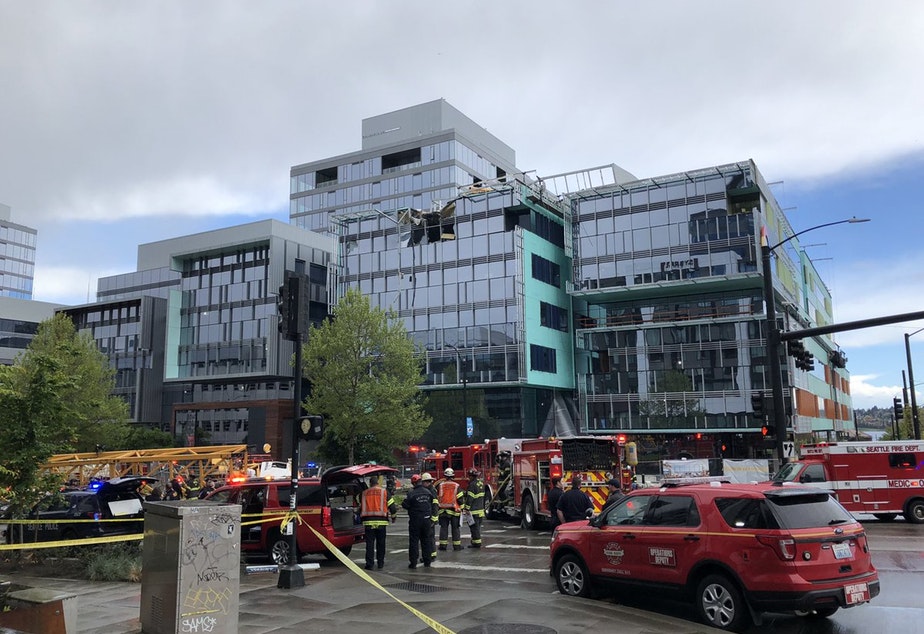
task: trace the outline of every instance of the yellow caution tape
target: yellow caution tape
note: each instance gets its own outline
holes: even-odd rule
[[[70,546],[113,543],[125,541],[135,541],[144,539],[144,534],[139,533],[137,534],[103,537],[72,539],[68,540],[33,542],[0,545],[0,551],[32,549],[37,549],[58,548]]]
[[[440,634],[456,634],[451,630],[395,596],[382,586],[331,543],[320,533],[309,525],[309,529],[313,532],[328,549],[332,553],[345,565],[353,572],[400,604],[407,609],[432,629]]]

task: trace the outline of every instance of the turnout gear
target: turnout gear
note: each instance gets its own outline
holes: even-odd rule
[[[482,544],[481,533],[481,527],[485,514],[485,489],[484,482],[480,479],[478,469],[472,469],[468,472],[471,477],[467,488],[464,497],[463,509],[471,514],[472,522],[469,526],[471,534],[471,542],[470,547],[475,548],[480,548]]]
[[[465,492],[458,483],[452,480],[452,475],[448,475],[446,480],[442,481],[437,488],[438,505],[440,510],[439,515],[440,532],[439,539],[439,550],[446,550],[448,545],[448,538],[451,527],[453,550],[461,550],[460,515]],[[450,468],[443,473],[454,473]]]

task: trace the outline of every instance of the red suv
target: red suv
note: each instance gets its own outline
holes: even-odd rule
[[[841,607],[852,607],[869,601],[879,593],[878,573],[873,566],[864,529],[827,491],[810,487],[783,485],[778,483],[740,484],[714,482],[636,490],[595,518],[567,523],[556,528],[550,547],[550,570],[562,594],[588,597],[596,585],[611,583],[648,589],[667,589],[693,600],[704,623],[731,632],[745,629],[752,619],[758,624],[762,612],[794,612],[802,616],[829,617]]]
[[[397,470],[386,466],[365,464],[326,469],[318,478],[299,479],[297,493],[297,510],[302,520],[296,530],[298,555],[311,554],[323,554],[332,561],[335,557],[308,527],[312,527],[345,554],[349,554],[353,544],[364,540],[364,528],[358,521],[360,493],[367,487],[364,477],[392,474]],[[210,493],[205,499],[242,505],[241,528],[243,554],[266,554],[275,564],[286,565],[290,560],[289,538],[281,532],[281,521],[290,508],[290,478],[272,480],[252,479],[223,486]]]

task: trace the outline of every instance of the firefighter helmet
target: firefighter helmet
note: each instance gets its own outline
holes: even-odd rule
[[[411,484],[415,484],[421,480],[421,476],[417,474],[413,474],[411,477]]]
[[[432,481],[433,479],[432,475],[428,472],[424,472],[420,477],[421,481],[425,482]]]
[[[473,468],[469,469],[468,474],[471,477],[477,477],[481,474],[480,473],[477,468]]]
[[[450,478],[454,477],[454,470],[451,468],[446,468],[444,472],[444,477]]]

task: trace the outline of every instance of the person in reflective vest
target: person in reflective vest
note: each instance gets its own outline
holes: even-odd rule
[[[375,563],[380,570],[384,567],[386,536],[386,528],[389,522],[394,522],[396,518],[397,508],[393,500],[385,489],[380,486],[378,476],[371,476],[369,482],[370,486],[361,493],[360,518],[365,530],[366,555],[365,569],[372,570]]]
[[[473,468],[468,471],[469,481],[464,498],[464,505],[463,510],[470,514],[471,518],[469,526],[471,538],[470,548],[481,548],[482,544],[481,532],[481,528],[485,513],[485,490],[484,483],[477,469]]]
[[[433,542],[433,524],[438,515],[438,507],[436,495],[428,484],[432,481],[432,476],[428,473],[424,473],[422,477],[416,474],[412,476],[411,480],[413,487],[402,502],[401,506],[408,512],[409,545],[408,552],[410,562],[408,568],[413,569],[417,567],[418,560],[422,561],[425,567],[430,567],[435,554],[435,546]]]
[[[460,515],[465,492],[454,479],[454,471],[451,467],[444,470],[444,479],[437,488],[437,498],[439,509],[439,523],[440,527],[439,542],[439,550],[444,551],[448,549],[448,535],[450,527],[452,532],[452,542],[453,550],[462,550],[460,528]]]

